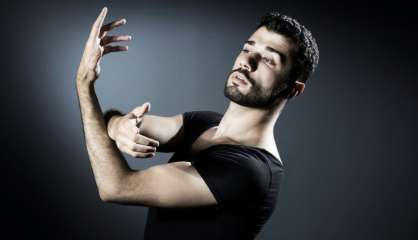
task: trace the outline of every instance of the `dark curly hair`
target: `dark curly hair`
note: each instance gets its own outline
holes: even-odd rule
[[[260,23],[256,28],[257,29],[264,26],[269,30],[283,35],[291,39],[296,46],[296,52],[291,55],[294,65],[292,66],[288,76],[289,80],[293,82],[297,80],[305,83],[310,76],[311,76],[318,64],[319,58],[319,50],[316,41],[308,29],[296,20],[288,16],[282,14],[277,11],[274,11],[262,16]]]

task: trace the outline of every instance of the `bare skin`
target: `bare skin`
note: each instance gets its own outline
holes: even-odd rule
[[[159,141],[153,139],[141,134],[141,127],[143,119],[146,113],[150,111],[151,106],[149,102],[148,102],[136,108],[124,116],[117,118],[111,119],[109,126],[115,126],[112,128],[108,127],[108,131],[109,135],[116,143],[119,149],[124,152],[134,157],[139,158],[149,158],[155,156],[156,149],[159,145]],[[143,111],[144,107],[146,107],[146,112]],[[114,124],[116,120],[117,124]]]

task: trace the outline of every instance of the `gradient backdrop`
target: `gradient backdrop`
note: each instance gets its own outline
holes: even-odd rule
[[[75,74],[91,25],[103,6],[109,6],[108,21],[126,16],[128,24],[113,32],[133,35],[128,52],[107,54],[102,62],[102,75],[95,86],[104,111],[112,106],[126,112],[148,100],[152,103],[151,113],[167,116],[193,110],[212,110],[224,113],[228,102],[223,93],[225,80],[243,43],[252,33],[261,15],[275,8],[298,19],[312,31],[318,42],[320,50],[319,69],[309,81],[303,94],[290,101],[276,125],[275,134],[286,171],[276,211],[261,233],[261,239],[271,240],[276,239],[300,240],[311,239],[417,239],[418,214],[417,163],[418,145],[416,140],[418,116],[417,111],[417,16],[412,5],[399,1],[367,3],[362,1],[331,2],[297,1],[137,1],[35,1],[1,1],[1,120],[2,224],[2,234],[11,233],[13,238],[70,239],[141,239],[145,225],[147,208],[104,203],[100,201],[85,146],[75,88]],[[146,160],[127,157],[131,168],[140,169],[166,162],[171,154],[159,153],[155,158]]]

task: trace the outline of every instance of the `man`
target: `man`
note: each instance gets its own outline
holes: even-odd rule
[[[131,40],[129,35],[111,36],[106,34],[113,29],[126,23],[125,18],[103,25],[108,8],[104,8],[92,27],[77,73],[77,87],[87,149],[100,197],[105,202],[146,206],[150,208],[145,233],[145,239],[251,239],[255,238],[274,210],[283,173],[283,165],[276,146],[273,129],[276,121],[288,100],[303,92],[305,83],[316,67],[319,55],[316,43],[308,30],[293,19],[278,13],[272,13],[264,16],[256,30],[245,43],[225,83],[224,95],[231,101],[224,115],[211,111],[194,111],[167,117],[146,114],[150,109],[150,103],[146,103],[125,115],[118,115],[112,110],[103,116],[94,88],[94,83],[100,75],[100,60],[106,53],[129,50],[126,46],[110,46],[112,42]],[[174,153],[168,163],[154,166],[143,170],[131,170],[122,155],[121,151],[136,157],[153,157],[156,151]]]

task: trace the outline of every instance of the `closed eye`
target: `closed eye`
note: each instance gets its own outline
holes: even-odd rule
[[[263,60],[269,64],[271,65],[275,65],[274,61],[271,59],[267,57],[263,57]]]
[[[262,57],[262,60],[268,64],[272,66],[276,65],[273,59],[272,59],[268,57]],[[250,52],[250,50],[244,48],[244,49],[241,50],[241,52],[246,53]]]

